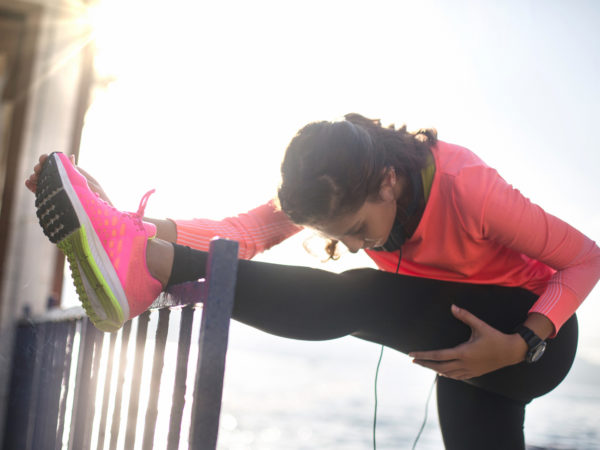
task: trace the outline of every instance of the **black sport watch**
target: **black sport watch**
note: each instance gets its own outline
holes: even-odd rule
[[[521,324],[517,326],[515,330],[525,341],[527,344],[529,349],[527,353],[525,358],[525,362],[529,363],[533,363],[539,360],[542,356],[546,348],[547,343],[535,334],[532,330]]]

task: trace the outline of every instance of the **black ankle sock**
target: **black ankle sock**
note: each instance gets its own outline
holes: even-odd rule
[[[203,251],[195,250],[189,247],[175,244],[172,244],[174,249],[174,257],[171,274],[167,283],[167,287],[188,281],[194,281],[205,276],[208,253]]]

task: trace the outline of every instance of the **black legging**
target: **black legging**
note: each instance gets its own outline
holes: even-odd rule
[[[450,348],[469,339],[470,328],[452,316],[449,305],[454,304],[467,310],[502,332],[511,333],[516,325],[525,321],[529,309],[537,298],[535,294],[520,288],[447,282],[406,276],[370,269],[357,269],[338,274],[310,268],[240,260],[239,264],[233,316],[236,320],[275,335],[304,340],[326,340],[350,335],[390,347],[402,352]],[[564,379],[575,357],[577,342],[577,321],[574,315],[561,329],[557,337],[549,341],[543,357],[534,364],[523,363],[503,368],[488,374],[461,382],[439,377],[437,386],[439,419],[446,449],[524,449],[523,425],[525,405],[533,399],[550,391]],[[175,259],[170,284],[203,277],[207,254],[175,245]]]

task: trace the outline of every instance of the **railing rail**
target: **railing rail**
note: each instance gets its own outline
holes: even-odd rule
[[[139,440],[143,449],[154,449],[159,411],[159,395],[164,388],[164,360],[173,307],[179,310],[176,365],[171,369],[174,373],[166,445],[168,450],[180,448],[185,413],[189,416],[188,446],[193,449],[215,450],[217,441],[226,352],[237,270],[237,242],[216,240],[211,243],[206,280],[179,285],[159,297],[150,310],[124,325],[118,333],[106,335],[95,329],[79,308],[63,311],[54,311],[42,317],[23,321],[17,328],[4,445],[4,449],[32,450],[65,448],[71,450],[133,448]],[[198,303],[202,302],[197,364],[189,365],[195,316],[199,315]],[[186,383],[190,370],[194,371],[194,392],[191,407],[186,410]],[[145,413],[140,411],[143,375],[150,372]],[[147,343],[155,348],[151,364],[144,357]],[[148,336],[149,324],[155,322],[155,334]],[[134,345],[132,363],[130,368],[130,345]],[[139,425],[143,413],[143,430]],[[130,397],[124,399],[127,390]]]

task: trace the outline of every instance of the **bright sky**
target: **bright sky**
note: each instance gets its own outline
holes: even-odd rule
[[[408,124],[409,129],[434,126],[441,139],[471,148],[532,200],[600,242],[600,185],[597,181],[600,153],[594,134],[600,117],[600,3],[593,1],[508,1],[502,2],[432,1],[249,1],[191,2],[183,0],[159,1],[105,0],[93,16],[98,32],[98,71],[118,79],[98,95],[86,119],[80,164],[98,178],[118,207],[134,211],[143,193],[156,187],[147,209],[147,216],[181,218],[200,217],[219,218],[253,208],[275,194],[283,151],[296,130],[309,121],[336,118],[350,111],[382,119],[384,123]],[[582,337],[580,354],[600,361],[600,291],[597,287],[580,310]],[[318,261],[304,254],[298,238],[262,258],[278,262],[317,265]],[[343,267],[368,263],[366,258],[347,255]]]

